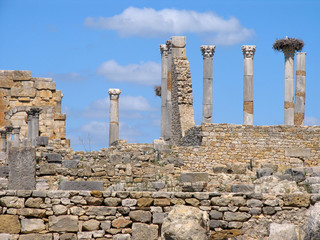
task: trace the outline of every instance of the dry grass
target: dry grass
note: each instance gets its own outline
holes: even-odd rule
[[[156,97],[157,96],[161,97],[161,86],[155,86],[154,89]]]
[[[275,41],[273,45],[273,49],[277,51],[282,51],[287,48],[292,48],[296,51],[301,51],[304,46],[304,42],[302,40],[294,38],[286,38],[284,39],[279,39]]]

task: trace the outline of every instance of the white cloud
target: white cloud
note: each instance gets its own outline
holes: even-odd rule
[[[230,17],[229,19],[225,19],[212,12],[206,12],[202,13],[189,10],[163,9],[158,11],[152,8],[145,8],[141,9],[133,7],[129,7],[122,12],[121,14],[110,17],[101,17],[97,18],[87,17],[84,22],[84,25],[91,28],[100,29],[113,30],[117,31],[120,36],[125,37],[131,36],[150,37],[168,37],[171,35],[179,35],[188,33],[192,33],[209,36],[210,35],[215,44],[228,45],[239,43],[251,37],[255,32],[251,29],[247,29],[240,24],[239,20],[234,17]]]
[[[149,62],[138,64],[129,64],[125,66],[120,66],[117,62],[113,60],[108,61],[101,64],[97,71],[99,75],[101,75],[105,78],[110,81],[119,82],[123,82],[136,83],[144,85],[154,85],[160,83],[161,68],[160,64],[153,62]]]
[[[120,95],[119,101],[119,105],[120,117],[124,117],[128,116],[131,118],[142,118],[141,112],[148,112],[156,110],[150,105],[147,99],[141,96],[134,96],[126,95],[122,96]],[[109,96],[105,98],[94,101],[82,110],[82,115],[86,118],[102,118],[107,119],[109,114],[109,109],[110,101]]]
[[[305,125],[307,126],[320,125],[320,119],[315,117],[310,116],[306,116],[305,119]]]

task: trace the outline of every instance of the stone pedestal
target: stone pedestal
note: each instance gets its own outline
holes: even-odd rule
[[[295,50],[293,47],[289,47],[282,50],[285,56],[285,84],[284,89],[285,87],[284,100],[284,125],[294,125],[294,104],[293,100],[294,96],[294,58]]]
[[[244,68],[243,89],[243,124],[246,125],[253,125],[253,59],[256,47],[257,46],[251,45],[243,45],[241,49],[242,49],[244,57]]]
[[[167,87],[168,67],[168,50],[167,46],[165,44],[161,45],[160,44],[161,58],[161,137],[163,138],[167,138],[165,137],[168,130],[168,126],[169,126],[168,122],[167,103]]]
[[[213,72],[213,57],[215,50],[215,46],[213,45],[209,46],[207,45],[205,46],[201,46],[200,48],[202,52],[203,58],[203,105],[202,122],[205,123],[212,123],[212,118],[213,98],[213,76],[212,78]]]
[[[9,177],[8,190],[32,190],[36,189],[36,154],[34,148],[22,148],[10,147],[8,155]]]
[[[296,73],[296,87],[295,94],[294,113],[294,125],[301,126],[305,125],[304,124],[305,110],[305,96],[306,66],[306,53],[304,52],[299,52],[297,53],[297,57],[296,68],[297,66]]]
[[[109,135],[109,146],[114,142],[118,140],[119,138],[119,98],[121,91],[120,89],[109,89],[108,94],[109,92],[110,98],[110,116]]]

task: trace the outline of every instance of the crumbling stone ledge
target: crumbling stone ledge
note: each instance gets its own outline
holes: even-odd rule
[[[286,194],[274,196],[265,194],[241,193],[193,192],[117,192],[95,191],[46,191],[32,190],[8,191],[0,191],[0,238],[5,239],[51,239],[137,239],[147,232],[152,239],[157,240],[162,222],[174,205],[184,205],[196,207],[210,215],[210,229],[213,239],[224,239],[217,236],[229,237],[238,235],[248,239],[261,239],[268,236],[268,230],[271,222],[280,223],[284,221],[295,225],[303,234],[303,229],[308,219],[307,209],[320,200],[320,194]]]

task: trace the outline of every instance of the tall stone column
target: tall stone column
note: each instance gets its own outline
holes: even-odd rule
[[[161,136],[164,140],[166,137],[166,133],[169,131],[166,129],[169,125],[168,126],[167,100],[167,88],[168,68],[168,49],[166,45],[162,44],[161,46],[160,44],[161,58]]]
[[[295,49],[292,47],[288,47],[283,49],[283,52],[285,56],[285,81],[284,92],[285,90],[284,97],[284,125],[294,125],[294,104],[293,100],[294,96],[294,59]]]
[[[244,68],[243,89],[243,124],[246,125],[253,125],[253,59],[256,47],[255,45],[243,45],[241,49],[242,49],[244,57]]]
[[[306,53],[304,52],[299,52],[297,53],[297,57],[296,68],[297,66],[296,75],[296,87],[295,94],[294,113],[294,125],[301,126],[305,125],[304,124],[305,108],[305,91],[306,71]]]
[[[167,118],[167,126],[165,130],[166,130],[164,137],[164,140],[170,140],[172,136],[172,95],[171,97],[172,89],[172,42],[173,41],[170,40],[166,41],[167,51],[168,49],[167,68],[167,93],[166,98]]]
[[[39,115],[41,111],[41,109],[39,108],[31,108],[31,110],[27,112],[28,116],[28,139],[31,140],[32,146],[35,146],[36,144],[36,139],[39,135]]]
[[[13,127],[14,139],[14,147],[19,147],[19,143],[21,141],[19,140],[20,128],[19,126],[15,126]]]
[[[110,98],[110,116],[109,135],[109,146],[114,142],[118,140],[119,138],[119,98],[121,91],[120,89],[109,89],[108,94],[109,92]]]
[[[202,122],[205,123],[212,123],[212,119],[213,97],[213,57],[215,50],[215,45],[204,45],[200,47],[203,57],[203,105]]]
[[[32,123],[33,113],[32,111],[28,111],[27,114],[27,137],[29,141],[32,141]]]
[[[0,153],[0,160],[2,160],[6,159],[6,131],[4,130],[0,130],[1,138]]]

